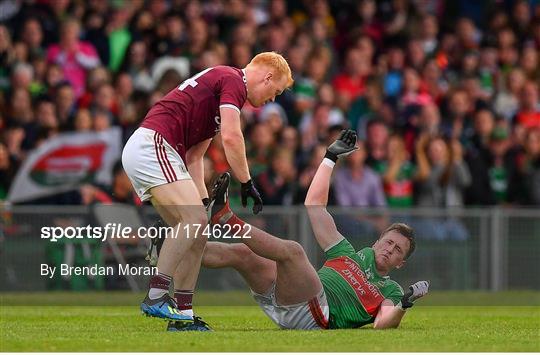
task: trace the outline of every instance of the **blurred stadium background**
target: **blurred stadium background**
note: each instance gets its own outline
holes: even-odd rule
[[[416,228],[419,240],[417,251],[408,266],[394,274],[402,286],[425,277],[438,290],[487,290],[540,289],[538,266],[540,247],[540,107],[539,95],[540,5],[539,1],[345,0],[277,1],[91,0],[1,0],[0,7],[0,291],[144,289],[145,279],[70,277],[49,279],[39,276],[39,264],[67,262],[75,266],[115,263],[121,260],[144,266],[144,243],[118,244],[63,241],[55,244],[39,239],[40,227],[101,225],[108,219],[126,225],[150,225],[157,218],[153,208],[141,205],[118,161],[121,148],[153,103],[188,77],[205,68],[221,64],[244,67],[255,53],[268,50],[280,51],[289,61],[295,81],[294,87],[260,110],[246,105],[242,111],[250,169],[266,203],[262,217],[241,216],[279,236],[300,241],[316,266],[323,260],[314,242],[302,201],[327,144],[346,126],[358,130],[361,149],[337,167],[330,200],[338,227],[358,248],[372,243],[387,222],[404,221]],[[239,276],[229,270],[202,270],[200,289],[236,289],[245,287]],[[208,153],[205,165],[207,182],[228,169],[218,136]],[[233,186],[234,208],[239,211],[238,186]]]

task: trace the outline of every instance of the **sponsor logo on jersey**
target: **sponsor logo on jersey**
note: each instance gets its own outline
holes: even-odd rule
[[[359,301],[367,312],[369,314],[373,317],[377,314],[379,308],[384,299],[384,297],[376,285],[370,282],[368,276],[354,260],[345,256],[344,256],[329,260],[323,265],[334,270],[349,284],[355,293]]]

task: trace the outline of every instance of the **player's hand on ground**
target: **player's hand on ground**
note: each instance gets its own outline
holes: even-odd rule
[[[262,199],[252,180],[251,179],[245,183],[241,183],[241,194],[242,206],[245,208],[247,205],[248,197],[253,198],[253,213],[258,214],[262,210],[263,206]]]
[[[428,293],[429,289],[429,281],[419,281],[408,287],[410,288],[408,290],[404,295],[401,301],[401,305],[403,309],[409,308],[413,306],[415,301],[424,296]]]
[[[356,146],[357,136],[356,131],[349,129],[342,131],[338,139],[329,146],[326,153],[325,158],[328,158],[335,162],[336,162],[338,158],[344,157],[350,154],[354,151],[358,149]]]

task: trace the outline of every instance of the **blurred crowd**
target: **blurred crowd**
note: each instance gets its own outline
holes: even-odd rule
[[[190,76],[207,67],[227,65],[243,68],[258,51],[276,51],[287,57],[296,83],[273,102],[259,109],[246,105],[241,112],[251,172],[266,205],[301,204],[326,148],[346,126],[358,130],[359,150],[337,165],[330,202],[342,206],[437,207],[499,205],[540,205],[540,106],[539,97],[540,5],[538,1],[346,0],[200,0],[2,0],[0,6],[0,200],[4,199],[17,171],[30,151],[60,132],[103,131],[114,125],[122,128],[124,142],[138,126],[153,103]],[[33,202],[45,203],[88,204],[98,201],[118,201],[140,204],[120,164],[115,165],[112,186],[84,185],[80,190]],[[207,181],[229,169],[218,135],[209,149],[205,163]]]

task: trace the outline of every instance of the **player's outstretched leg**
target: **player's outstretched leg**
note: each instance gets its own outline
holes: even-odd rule
[[[317,296],[322,291],[322,285],[316,271],[309,261],[301,245],[294,241],[281,239],[271,235],[253,226],[249,226],[234,214],[229,205],[227,191],[230,179],[230,174],[224,173],[213,188],[213,201],[211,219],[211,224],[228,224],[234,229],[240,226],[244,231],[248,230],[249,238],[242,239],[243,243],[249,247],[254,253],[260,257],[274,261],[276,265],[276,296],[281,305],[291,305],[309,300]]]
[[[202,266],[212,269],[228,268],[232,268],[239,272],[252,291],[259,294],[266,293],[276,281],[276,262],[256,255],[249,247],[242,243],[208,242],[203,255]]]

